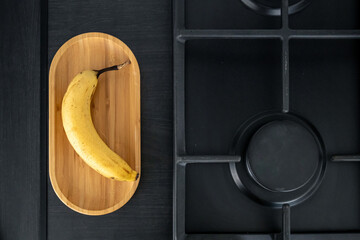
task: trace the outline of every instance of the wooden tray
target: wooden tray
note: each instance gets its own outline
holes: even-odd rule
[[[118,64],[130,59],[131,64],[120,70],[108,72],[101,75],[92,103],[92,114],[94,125],[102,139],[107,143],[109,147],[126,160],[133,169],[140,173],[141,162],[140,145],[140,73],[137,61],[130,49],[119,39],[104,33],[85,33],[68,40],[57,52],[51,63],[49,78],[49,174],[52,185],[58,197],[70,208],[80,213],[90,215],[100,215],[112,212],[123,206],[133,195],[139,183],[139,179],[134,182],[121,182],[105,178],[88,166],[74,151],[65,134],[62,123],[61,112],[61,105],[63,97],[69,83],[76,74],[86,69],[99,69]]]

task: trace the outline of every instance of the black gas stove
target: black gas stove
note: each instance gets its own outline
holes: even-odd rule
[[[360,155],[360,88],[360,0],[317,0],[174,0],[174,142],[175,146],[174,183],[174,239],[307,239],[360,239]]]

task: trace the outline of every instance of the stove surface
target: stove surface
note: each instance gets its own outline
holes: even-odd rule
[[[360,82],[360,2],[356,0],[339,1],[331,0],[309,0],[303,10],[281,16],[268,16],[281,9],[281,1],[257,0],[252,2],[272,9],[264,12],[251,10],[243,0],[187,0],[184,5],[175,0],[174,25],[175,153],[174,236],[178,239],[222,239],[227,236],[231,239],[251,239],[261,235],[266,239],[278,238],[289,239],[278,233],[291,230],[291,234],[330,234],[320,239],[328,239],[331,234],[343,234],[339,239],[360,239],[360,160],[357,155],[360,151]],[[237,183],[232,170],[236,171],[241,183]],[[295,0],[289,2],[291,7],[303,1]],[[231,234],[216,238],[217,234]],[[286,219],[285,215],[291,219],[291,225]],[[288,206],[292,215],[285,210]],[[283,1],[283,10],[287,2]]]
[[[331,156],[337,154],[351,154],[360,152],[359,82],[360,78],[360,42],[356,40],[295,40],[290,42],[290,112],[303,117],[317,129],[324,142],[328,161],[325,176],[317,192],[309,199],[291,209],[291,230],[299,232],[360,231],[360,163],[330,162]],[[269,111],[281,111],[281,50],[280,42],[275,40],[195,40],[187,43],[186,50],[185,105],[187,110],[185,115],[186,149],[189,155],[224,155],[228,154],[236,132],[241,124],[256,114]],[[278,232],[281,228],[281,211],[268,208],[255,203],[238,190],[231,177],[228,164],[201,164],[188,166],[186,180],[186,232]]]

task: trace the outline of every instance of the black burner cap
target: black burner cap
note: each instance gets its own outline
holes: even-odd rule
[[[326,165],[326,150],[320,135],[318,131],[307,121],[291,113],[265,112],[250,118],[241,125],[237,131],[233,143],[230,148],[230,154],[241,156],[243,160],[239,162],[229,164],[231,175],[235,183],[239,190],[258,203],[271,207],[280,208],[285,204],[292,206],[299,204],[309,198],[319,187],[325,173]]]
[[[250,174],[258,184],[268,190],[278,192],[286,192],[293,191],[300,188],[306,184],[315,173],[318,166],[320,154],[317,141],[307,128],[295,122],[287,120],[277,120],[266,124],[259,129],[252,137],[248,146],[246,155],[247,167]]]
[[[252,10],[260,14],[268,16],[280,16],[281,14],[281,0],[241,0],[242,3]],[[289,8],[288,10],[290,15],[298,12],[302,10],[310,4],[310,0],[289,0]]]

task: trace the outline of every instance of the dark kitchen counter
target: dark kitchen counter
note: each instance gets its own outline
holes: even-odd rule
[[[173,167],[172,112],[172,17],[171,0],[161,0],[112,1],[58,0],[44,0],[16,1],[6,0],[1,2],[2,13],[0,19],[0,70],[2,77],[0,94],[0,239],[54,240],[75,239],[97,240],[118,239],[172,239],[172,171]],[[48,176],[47,136],[48,116],[47,103],[48,93],[48,70],[52,59],[58,48],[70,38],[83,32],[104,32],[115,36],[123,41],[131,48],[139,63],[141,72],[142,175],[139,187],[130,201],[118,211],[104,216],[92,217],[79,214],[66,207],[56,196],[51,186]]]

